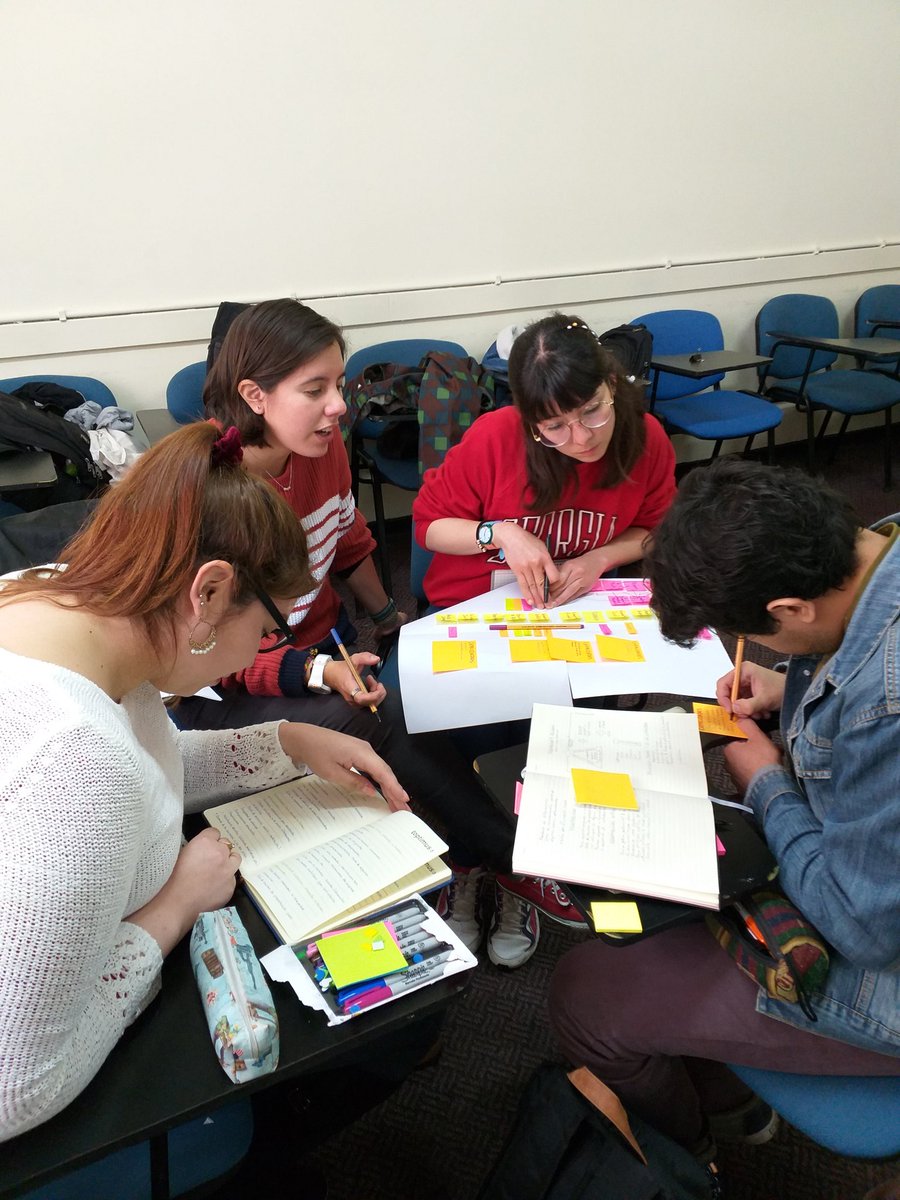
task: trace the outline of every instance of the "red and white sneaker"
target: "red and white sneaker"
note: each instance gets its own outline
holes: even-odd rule
[[[542,913],[564,925],[575,928],[587,927],[587,922],[557,882],[546,878],[515,875],[498,875],[496,880],[499,888],[535,907]]]

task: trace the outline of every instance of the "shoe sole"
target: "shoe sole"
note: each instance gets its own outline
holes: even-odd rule
[[[589,929],[587,919],[579,915],[571,919],[560,916],[544,907],[533,900],[527,899],[498,881],[496,886],[508,894],[521,901],[530,904],[544,916],[566,927],[577,929]]]

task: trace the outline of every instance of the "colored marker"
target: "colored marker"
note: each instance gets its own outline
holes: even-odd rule
[[[428,962],[427,969],[423,967],[416,970],[407,972],[381,984],[356,997],[342,1007],[344,1013],[353,1013],[402,993],[419,985],[443,977],[444,971],[443,964],[453,956],[452,948]]]
[[[525,626],[520,625],[498,624],[489,624],[488,629],[492,631],[520,630],[525,629],[532,631],[555,630],[559,629],[568,630],[576,630],[585,628],[583,623],[542,623]]]

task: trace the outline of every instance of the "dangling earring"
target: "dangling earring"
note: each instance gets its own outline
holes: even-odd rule
[[[190,654],[195,655],[203,655],[208,653],[215,647],[217,640],[217,632],[215,626],[203,616],[203,609],[206,601],[201,597],[200,602],[201,614],[189,634]],[[195,641],[195,635],[200,625],[207,625],[208,633],[202,641]]]

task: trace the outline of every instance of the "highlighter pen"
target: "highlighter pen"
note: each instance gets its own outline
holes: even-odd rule
[[[342,657],[347,665],[359,689],[365,693],[368,690],[351,659],[336,629],[331,627],[330,632]],[[381,723],[381,719],[376,705],[372,702],[369,706],[371,712],[375,715],[377,720]]]

